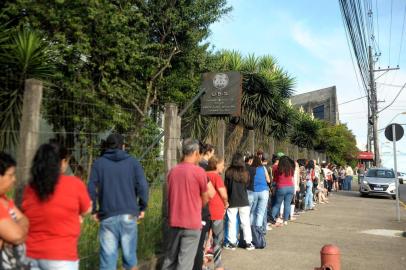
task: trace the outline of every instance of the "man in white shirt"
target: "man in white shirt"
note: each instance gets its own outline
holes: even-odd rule
[[[344,184],[344,190],[351,191],[352,182],[354,173],[352,168],[350,167],[352,166],[347,165],[346,170],[346,176]]]

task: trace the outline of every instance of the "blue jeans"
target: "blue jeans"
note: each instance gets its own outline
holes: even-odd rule
[[[313,207],[313,193],[312,191],[313,185],[312,181],[307,181],[306,186],[305,204],[305,209],[312,209]]]
[[[78,270],[79,268],[79,260],[74,261],[60,260],[53,260],[37,259],[27,258],[30,262],[31,270],[52,270],[56,269],[61,270]]]
[[[125,269],[130,269],[133,267],[137,266],[137,258],[136,254],[137,250],[137,216],[125,214],[110,217],[105,219],[100,222],[100,229],[99,233],[100,245],[100,270],[113,270],[117,269],[118,249],[121,244],[123,264]]]
[[[346,176],[345,181],[344,179],[345,183],[345,190],[350,191],[351,191],[351,188],[353,187],[351,187],[353,176]]]
[[[272,208],[272,219],[275,220],[280,211],[281,206],[283,201],[284,203],[284,213],[283,217],[284,221],[285,221],[289,220],[291,209],[291,205],[292,199],[294,195],[294,188],[295,187],[291,186],[290,187],[286,187],[278,188],[276,192],[276,201]]]
[[[263,191],[257,192],[252,191],[248,191],[248,198],[250,205],[250,217],[251,225],[259,226],[263,226],[263,222],[266,218],[265,213],[266,215],[266,209],[268,202],[269,197],[269,193],[268,189]]]

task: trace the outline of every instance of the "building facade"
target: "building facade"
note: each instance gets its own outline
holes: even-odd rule
[[[293,96],[291,98],[292,105],[298,108],[302,107],[305,112],[313,115],[315,118],[329,122],[334,125],[339,124],[339,116],[337,99],[336,86],[329,87]]]

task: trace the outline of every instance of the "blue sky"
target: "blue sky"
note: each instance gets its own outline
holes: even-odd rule
[[[365,92],[358,85],[352,62],[339,7],[338,0],[291,0],[287,1],[267,0],[229,0],[229,5],[233,6],[233,11],[221,20],[211,26],[212,33],[209,40],[215,50],[224,49],[235,49],[245,54],[254,53],[258,56],[268,54],[277,58],[279,64],[291,74],[296,77],[296,92],[301,93],[326,87],[336,85],[338,93],[338,102],[340,103],[363,96]],[[378,14],[378,24],[375,24],[375,35],[377,39],[379,31],[379,46],[382,54],[376,66],[400,65],[401,70],[391,72],[381,77],[377,82],[379,100],[386,100],[380,104],[381,109],[389,104],[396,95],[400,88],[386,85],[403,85],[406,81],[406,33],[404,33],[402,50],[400,50],[400,43],[406,0],[393,0],[392,11],[392,26],[391,28],[391,0],[377,0],[377,11],[373,0],[373,9],[375,21]],[[348,125],[356,136],[359,147],[364,149],[366,140],[367,107],[365,99],[339,106],[340,120]],[[406,90],[404,90],[394,104],[380,114],[379,127],[383,127],[398,113],[406,111]],[[393,167],[392,150],[381,132],[380,140],[383,163],[388,167]],[[399,142],[398,148],[401,153],[398,163],[401,169],[406,172],[406,137]],[[406,115],[399,115],[394,122],[406,123]]]

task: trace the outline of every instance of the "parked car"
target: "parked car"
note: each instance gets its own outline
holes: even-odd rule
[[[361,182],[359,191],[360,191],[361,196],[371,195],[375,195],[390,196],[394,199],[396,198],[396,180],[395,175],[392,169],[382,168],[370,168],[363,178]]]
[[[400,184],[404,184],[406,181],[406,173],[399,172],[397,173],[398,175],[398,179]]]

